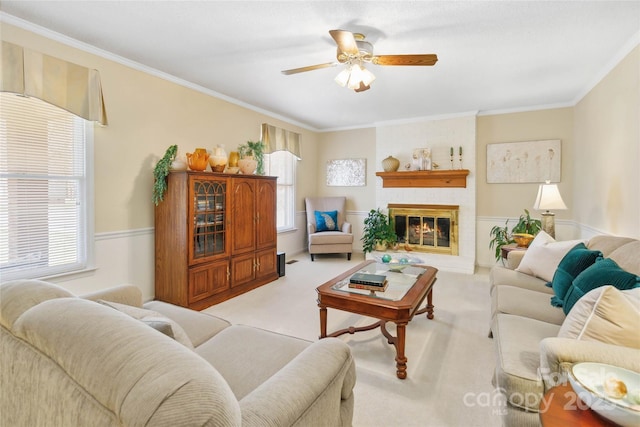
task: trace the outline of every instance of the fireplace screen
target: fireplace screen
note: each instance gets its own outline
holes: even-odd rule
[[[400,247],[410,250],[454,255],[458,255],[458,206],[440,205],[401,205],[389,204],[389,215],[393,222]]]

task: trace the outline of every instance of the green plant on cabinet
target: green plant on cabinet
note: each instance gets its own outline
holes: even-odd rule
[[[253,156],[257,162],[257,169],[256,171],[258,175],[264,175],[264,145],[262,141],[247,141],[247,144],[242,144],[238,146],[238,152],[241,158],[249,156]]]
[[[170,171],[171,164],[175,160],[177,153],[178,145],[171,145],[166,151],[163,157],[159,160],[154,168],[154,174],[153,201],[156,206],[164,199],[164,194],[167,189],[167,177]]]

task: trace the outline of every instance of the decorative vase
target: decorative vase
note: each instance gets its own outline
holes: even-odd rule
[[[213,155],[209,159],[209,163],[213,172],[223,172],[227,164],[227,156],[225,151],[222,145],[218,144],[216,148],[213,151]]]
[[[251,156],[247,156],[242,158],[238,162],[238,166],[240,169],[240,173],[248,175],[254,174],[257,167],[257,160]]]
[[[209,155],[204,149],[196,149],[195,153],[186,153],[187,158],[187,162],[190,169],[194,171],[204,171],[207,167],[208,163]]]
[[[179,154],[176,154],[176,158],[172,161],[169,169],[172,171],[186,171],[188,168],[188,166],[184,156]]]
[[[240,154],[236,151],[231,151],[229,154],[228,162],[228,166],[231,168],[234,167],[238,167],[239,155]]]
[[[400,161],[396,158],[392,156],[389,156],[383,160],[382,163],[383,168],[385,172],[396,172],[398,169],[400,165]]]

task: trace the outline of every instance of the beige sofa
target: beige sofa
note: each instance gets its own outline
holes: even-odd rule
[[[637,326],[640,322],[640,288],[622,291],[605,286],[593,290],[581,298],[566,316],[561,307],[552,307],[550,300],[555,291],[546,285],[546,280],[516,270],[525,255],[524,251],[510,251],[506,265],[497,264],[491,269],[490,276],[492,303],[491,333],[494,339],[496,359],[494,384],[503,398],[500,412],[503,416],[503,424],[507,426],[540,426],[538,411],[542,395],[550,388],[567,380],[567,374],[573,364],[585,361],[608,363],[640,372],[640,337]],[[600,251],[604,257],[612,259],[626,271],[640,276],[640,241],[626,237],[596,236],[585,243],[589,249]],[[597,316],[611,316],[611,310],[601,309],[605,296],[628,305],[625,322],[602,319]],[[622,328],[613,334],[607,331],[616,323]],[[618,345],[620,336],[627,340],[624,345]],[[592,332],[585,333],[588,325]]]
[[[355,365],[348,346],[338,339],[324,339],[314,343],[251,327],[234,325],[215,317],[157,301],[142,304],[141,293],[136,287],[125,285],[80,298],[53,284],[31,280],[4,283],[0,288],[0,334],[2,352],[0,370],[0,426],[227,426],[254,425],[260,426],[351,425],[354,401]]]

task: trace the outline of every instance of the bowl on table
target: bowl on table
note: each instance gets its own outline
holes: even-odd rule
[[[640,425],[640,373],[607,364],[590,362],[584,362],[573,365],[569,377],[570,384],[580,399],[584,403],[601,416],[623,427]]]
[[[513,235],[512,233],[513,240],[517,243],[518,247],[523,247],[527,248],[531,243],[533,240],[535,236],[525,233],[514,233]]]

